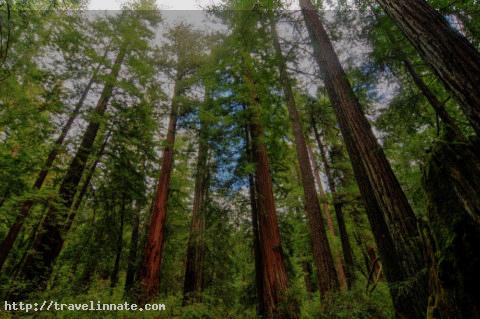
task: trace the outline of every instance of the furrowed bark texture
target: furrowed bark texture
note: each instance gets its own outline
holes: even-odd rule
[[[208,185],[208,165],[207,167],[208,153],[207,128],[205,123],[201,123],[199,138],[199,145],[197,161],[192,217],[189,239],[187,249],[187,256],[184,281],[183,300],[183,305],[185,305],[201,301],[201,296],[203,285],[203,264],[205,249],[204,235],[205,229],[205,203]]]
[[[295,141],[295,146],[300,169],[301,180],[304,192],[304,200],[306,213],[311,237],[313,254],[317,272],[319,291],[323,294],[339,289],[339,283],[323,220],[322,213],[317,195],[313,173],[310,163],[307,146],[304,135],[301,120],[297,108],[292,88],[285,61],[281,49],[275,25],[272,19],[271,28],[271,32],[278,62],[277,62],[280,73],[280,81],[282,85]]]
[[[480,137],[480,94],[479,90],[480,84],[480,54],[466,38],[452,28],[443,16],[423,0],[376,0],[385,11],[396,23],[425,61],[429,64],[448,90],[455,96],[476,132]]]
[[[160,280],[160,273],[164,242],[164,232],[167,213],[167,206],[171,175],[173,169],[174,157],[174,147],[175,141],[178,111],[178,79],[175,85],[169,118],[168,130],[163,155],[161,170],[157,185],[151,218],[144,252],[144,257],[141,271],[139,275],[139,280],[141,288],[139,301],[144,303],[152,299],[158,291]]]
[[[328,94],[335,110],[337,119],[353,166],[357,182],[366,205],[368,215],[378,246],[382,253],[385,268],[390,267],[387,278],[391,289],[397,316],[409,318],[423,318],[426,312],[427,294],[426,280],[424,275],[425,267],[422,248],[421,237],[417,229],[416,218],[382,150],[375,137],[358,101],[355,96],[332,45],[315,9],[309,0],[299,0],[315,53],[315,57],[323,74]],[[409,288],[400,290],[395,287],[403,284]]]
[[[60,253],[64,242],[64,228],[67,221],[69,209],[72,205],[75,195],[88,159],[93,150],[94,142],[101,124],[101,119],[104,115],[114,87],[114,83],[119,73],[123,61],[126,54],[126,48],[122,47],[119,52],[112,67],[110,75],[110,81],[106,83],[97,104],[92,117],[83,136],[80,146],[71,162],[62,182],[59,189],[58,194],[65,208],[60,210],[51,207],[43,221],[32,246],[31,252],[27,255],[19,273],[21,278],[25,279],[33,286],[37,286],[40,290],[45,288],[52,269],[53,264]],[[29,287],[25,287],[25,293]]]
[[[266,318],[284,319],[291,318],[299,318],[294,305],[290,305],[287,294],[288,286],[288,280],[281,243],[280,235],[273,191],[272,178],[270,174],[270,166],[266,146],[264,143],[264,133],[260,116],[261,112],[260,107],[260,100],[257,94],[254,80],[251,73],[252,67],[249,62],[247,57],[244,69],[244,78],[250,97],[250,103],[249,107],[250,117],[250,133],[252,137],[252,148],[254,161],[256,165],[255,174],[255,178],[257,195],[259,235],[263,266],[264,294]]]

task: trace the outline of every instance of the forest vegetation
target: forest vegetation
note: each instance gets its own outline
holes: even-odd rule
[[[4,301],[79,303],[97,301],[104,303],[163,303],[167,310],[155,312],[111,311],[42,311],[34,314],[0,309],[0,318],[214,318],[316,319],[321,318],[480,319],[480,3],[476,0],[338,0],[311,1],[219,0],[198,11],[165,11],[153,0],[127,0],[118,11],[91,11],[84,0],[0,0],[0,295]]]

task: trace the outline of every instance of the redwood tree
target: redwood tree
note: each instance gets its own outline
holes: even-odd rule
[[[173,169],[174,155],[174,147],[176,132],[179,107],[178,99],[179,95],[179,78],[177,78],[174,89],[168,123],[168,130],[162,157],[162,162],[159,179],[158,179],[148,232],[147,239],[145,246],[142,268],[139,275],[139,281],[141,286],[140,301],[145,302],[151,299],[158,291],[160,280],[160,273],[164,242],[164,232],[167,213],[167,205],[171,174]]]
[[[271,32],[274,46],[276,53],[277,64],[280,72],[280,78],[290,118],[290,122],[294,137],[297,156],[300,168],[301,182],[303,187],[305,208],[311,237],[313,254],[316,267],[319,289],[322,294],[339,288],[339,283],[323,220],[322,213],[317,195],[312,168],[310,164],[307,146],[299,113],[296,104],[285,60],[284,59],[274,21],[272,18],[271,23]]]
[[[354,169],[355,176],[367,208],[367,212],[385,268],[386,277],[389,282],[397,315],[412,318],[423,318],[426,313],[427,294],[426,279],[424,275],[425,266],[422,251],[422,245],[416,223],[416,218],[408,201],[399,184],[381,147],[375,137],[358,100],[355,96],[326,31],[323,26],[316,10],[309,0],[299,0],[314,50],[315,57],[322,72],[329,97],[335,110],[337,119]],[[399,285],[408,283],[408,288],[399,289]]]
[[[393,19],[422,57],[433,69],[445,86],[458,100],[464,112],[478,135],[480,135],[480,93],[478,89],[480,85],[480,54],[468,40],[457,31],[452,28],[444,17],[424,0],[397,1],[393,0],[376,0],[386,13]]]
[[[266,318],[297,318],[296,306],[287,299],[288,279],[283,254],[273,191],[272,178],[270,172],[270,167],[267,150],[264,140],[264,132],[261,122],[261,105],[252,71],[253,69],[251,58],[248,54],[242,54],[243,66],[242,75],[247,91],[249,103],[247,110],[249,114],[249,129],[252,140],[252,148],[253,158],[255,165],[255,182],[257,197],[259,241],[263,267],[263,296]]]

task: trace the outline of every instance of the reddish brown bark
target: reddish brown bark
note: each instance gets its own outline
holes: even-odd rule
[[[173,169],[174,157],[174,146],[175,142],[178,106],[178,97],[177,82],[175,86],[174,91],[169,118],[168,130],[163,153],[162,164],[160,174],[157,185],[155,198],[152,209],[152,213],[148,231],[147,239],[144,251],[144,257],[142,267],[139,276],[139,280],[141,287],[139,301],[143,303],[151,299],[158,292],[160,280],[160,273],[164,242],[164,232],[167,213],[167,206],[171,175]]]
[[[317,270],[318,283],[320,292],[324,294],[339,288],[339,283],[331,251],[326,233],[321,210],[315,187],[315,183],[313,174],[309,159],[307,146],[303,132],[303,128],[294,97],[290,79],[287,71],[286,64],[281,49],[275,25],[272,18],[271,27],[271,32],[276,53],[277,63],[280,73],[280,81],[282,85],[290,118],[290,122],[293,132],[297,157],[300,166],[301,180],[304,192],[304,200],[310,234],[312,242],[312,249]],[[323,212],[325,215],[329,212]]]
[[[113,65],[110,76],[114,80],[106,83],[103,90],[88,126],[83,136],[80,146],[71,162],[59,189],[58,194],[65,208],[60,210],[51,207],[43,221],[32,246],[31,252],[27,255],[19,273],[21,278],[25,279],[31,286],[36,286],[40,289],[44,289],[51,272],[53,264],[61,251],[64,241],[64,228],[68,218],[68,213],[74,199],[77,189],[86,166],[87,161],[93,149],[93,145],[100,126],[100,120],[104,115],[115,84],[114,82],[117,77],[126,53],[126,48],[122,47],[119,52]],[[27,284],[24,291],[27,292],[29,288]]]
[[[250,115],[250,123],[249,128],[252,139],[253,158],[256,165],[255,176],[257,196],[258,212],[259,238],[262,256],[264,283],[263,288],[266,318],[297,318],[298,316],[294,305],[287,299],[288,281],[283,254],[273,191],[272,178],[270,174],[270,166],[266,147],[264,143],[264,134],[260,118],[260,102],[252,75],[252,67],[249,55],[245,55],[243,73],[243,77],[250,96],[248,108]]]
[[[393,19],[422,57],[433,69],[445,86],[459,101],[463,111],[469,120],[476,132],[480,137],[480,94],[478,90],[480,86],[480,54],[467,39],[451,27],[443,16],[423,0],[400,1],[396,0],[377,0],[388,15]]]
[[[395,307],[398,315],[410,318],[423,318],[426,313],[427,294],[426,279],[424,275],[425,266],[422,251],[421,238],[416,226],[416,218],[385,156],[381,147],[378,143],[354,93],[326,32],[315,9],[309,0],[299,0],[314,50],[316,60],[323,74],[326,88],[335,112],[352,164],[357,182],[366,205],[367,213],[382,259],[390,286]],[[409,289],[397,290],[398,284],[409,282]]]

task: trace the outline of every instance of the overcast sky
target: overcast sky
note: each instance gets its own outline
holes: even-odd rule
[[[158,5],[161,9],[180,10],[199,10],[204,6],[212,3],[216,0],[157,0]],[[94,10],[118,10],[123,0],[90,0],[89,9]]]
[[[160,9],[167,10],[199,10],[209,5],[213,4],[220,1],[216,0],[157,0]],[[119,10],[122,0],[90,0],[89,9],[94,10]],[[294,9],[298,9],[298,1],[294,0],[285,1],[291,5],[287,6]]]

